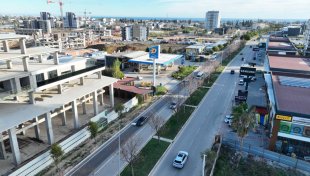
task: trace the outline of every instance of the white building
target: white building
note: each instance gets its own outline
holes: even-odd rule
[[[134,40],[143,41],[147,41],[148,39],[149,32],[149,28],[145,26],[137,24],[136,24],[132,26],[126,26],[122,28],[122,37],[123,41],[130,41]]]
[[[221,20],[219,11],[208,11],[206,14],[205,24],[205,28],[208,30],[214,30],[215,28],[219,28],[220,26],[220,20]]]
[[[304,43],[305,43],[304,53],[307,57],[308,56],[310,55],[310,20],[308,20],[306,24],[306,30],[304,36],[305,34],[305,38],[304,41],[305,39]]]

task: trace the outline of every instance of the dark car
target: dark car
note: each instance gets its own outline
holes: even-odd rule
[[[175,110],[177,107],[177,103],[175,102],[171,102],[170,107],[170,109]]]
[[[148,119],[149,118],[145,116],[141,116],[136,122],[136,126],[141,126],[145,124]]]
[[[235,70],[231,70],[230,74],[234,74],[235,72]]]

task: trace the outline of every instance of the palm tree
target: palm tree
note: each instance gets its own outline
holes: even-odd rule
[[[240,142],[240,149],[242,152],[243,143],[244,139],[247,135],[249,131],[250,130],[254,128],[256,124],[255,115],[255,107],[252,106],[249,110],[247,107],[247,104],[245,103],[240,104],[240,105],[233,108],[233,115],[234,117],[232,121],[232,128],[237,131],[236,132],[239,138]]]

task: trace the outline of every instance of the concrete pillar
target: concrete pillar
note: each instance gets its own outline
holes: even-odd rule
[[[73,100],[72,103],[72,110],[73,114],[74,126],[75,129],[78,129],[80,125],[79,126],[78,113],[77,104],[76,100]]]
[[[71,67],[71,71],[74,72],[76,71],[76,69],[75,65],[72,65]]]
[[[48,80],[48,72],[44,72],[43,74],[44,76],[44,80]]]
[[[45,114],[45,120],[46,130],[47,134],[48,144],[51,145],[54,143],[54,139],[52,125],[51,117],[51,113],[49,112]]]
[[[111,106],[114,107],[114,88],[112,83],[109,87],[109,91],[110,97]]]
[[[98,97],[97,91],[98,90],[94,91],[92,94],[93,98],[93,105],[94,111],[94,115],[97,115],[99,113],[98,106],[98,100],[97,95]]]
[[[104,97],[103,93],[99,95],[99,101],[101,106],[103,106],[104,102]]]
[[[23,38],[22,37],[19,41],[21,52],[21,54],[27,54],[26,47],[25,39]]]
[[[62,106],[63,113],[62,114],[62,125],[65,126],[67,125],[67,120],[66,115],[65,106]]]
[[[32,89],[36,89],[37,87],[37,82],[36,75],[31,75],[29,76],[30,84],[30,85]]]
[[[22,88],[21,89],[20,79],[18,78],[14,78],[15,86],[16,92],[18,92],[16,93],[21,92]]]
[[[12,128],[8,130],[10,143],[11,150],[13,155],[13,159],[16,166],[18,166],[21,162],[20,152],[18,143],[16,134],[16,130],[14,126],[13,128]]]
[[[35,92],[31,91],[27,94],[29,94],[29,103],[31,104],[35,104],[35,98],[34,93]]]
[[[40,137],[40,130],[38,121],[38,117],[34,118],[34,120],[36,125],[34,127],[35,135],[37,140],[38,139],[39,141]]]
[[[13,67],[12,61],[11,60],[7,60],[6,62],[7,66],[7,69],[12,69]]]
[[[9,44],[7,40],[4,40],[3,42],[3,46],[4,52],[9,52],[10,48],[9,49]]]
[[[54,60],[54,64],[57,65],[59,65],[59,59],[58,52],[55,52],[53,55]]]
[[[102,72],[100,71],[96,74],[98,74],[98,79],[102,79]]]
[[[26,57],[24,57],[22,58],[24,71],[27,72],[29,71],[29,59],[27,55]]]
[[[86,104],[86,98],[84,95],[82,104],[83,114],[85,114],[87,113]]]
[[[84,77],[81,77],[80,80],[80,85],[84,85]]]
[[[63,86],[61,84],[57,86],[58,92],[58,94],[62,94],[63,92]]]
[[[39,63],[43,63],[43,55],[41,53],[38,57]]]
[[[2,134],[0,132],[0,160],[5,160],[6,158],[6,153],[4,143]]]

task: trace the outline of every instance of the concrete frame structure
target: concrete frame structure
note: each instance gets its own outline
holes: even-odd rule
[[[88,58],[83,58],[79,57],[69,62],[62,63],[57,51],[54,49],[48,49],[47,52],[45,47],[38,47],[36,51],[33,47],[26,50],[24,38],[20,42],[22,46],[20,55],[14,51],[5,48],[6,51],[0,52],[0,59],[7,60],[6,68],[12,72],[6,73],[0,73],[0,82],[4,81],[6,86],[10,88],[10,96],[16,96],[16,102],[13,104],[4,101],[0,102],[0,133],[8,131],[8,135],[1,136],[0,141],[0,155],[6,156],[5,150],[3,146],[3,141],[9,139],[13,155],[13,161],[18,166],[22,161],[17,138],[17,134],[33,128],[36,139],[41,139],[41,132],[38,126],[41,123],[45,122],[45,126],[47,139],[47,143],[50,145],[56,142],[54,136],[52,118],[60,114],[62,115],[62,125],[67,126],[66,111],[72,110],[74,127],[76,129],[80,128],[78,107],[80,104],[83,108],[83,114],[86,114],[86,101],[92,100],[94,105],[94,114],[99,114],[98,103],[98,96],[100,96],[99,102],[103,105],[103,87],[112,86],[112,93],[113,91],[113,83],[118,81],[116,79],[103,76],[101,74],[105,67],[100,65],[94,65],[92,66],[87,63]],[[37,96],[47,91],[53,91],[56,87],[57,93],[48,98]],[[30,84],[25,95],[22,91],[21,78]],[[29,98],[28,103],[18,103],[18,93]],[[53,55],[53,61],[45,60],[42,55],[47,53]],[[31,125],[17,129],[16,127],[25,122],[32,122]],[[110,97],[112,107],[114,106],[113,92]],[[22,65],[16,64],[15,59],[22,60]],[[34,61],[29,57],[38,57],[38,60]],[[68,82],[74,84],[74,87],[67,86]],[[67,73],[68,71],[72,73],[63,76],[62,73]],[[13,52],[10,56],[6,53]],[[75,85],[75,81],[80,83]]]

